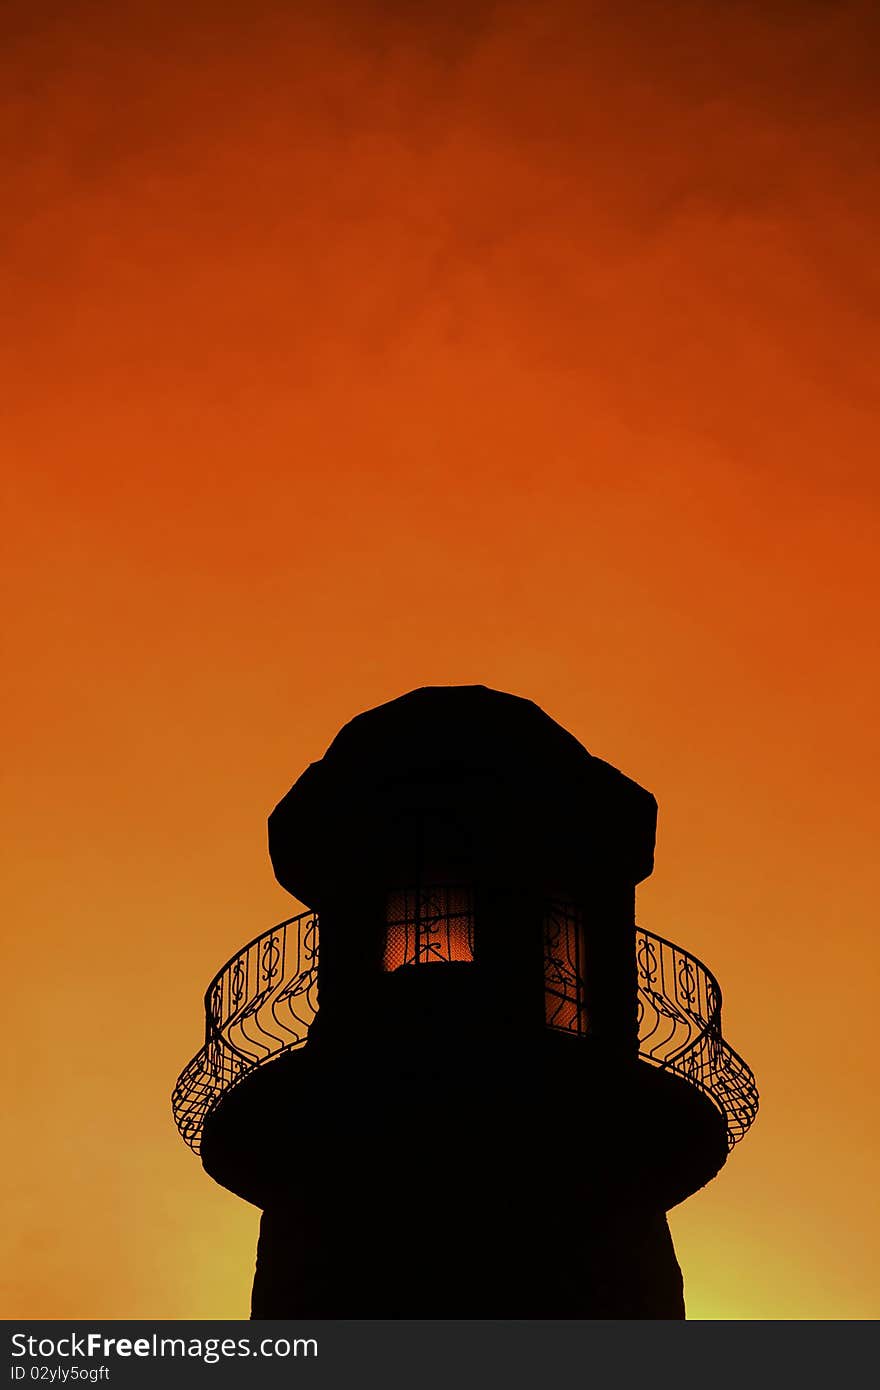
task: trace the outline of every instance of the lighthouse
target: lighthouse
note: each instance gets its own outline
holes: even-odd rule
[[[483,687],[424,687],[353,718],[294,784],[269,817],[269,851],[277,879],[306,910],[254,938],[218,972],[205,992],[206,1042],[178,1079],[172,1100],[178,1127],[213,1179],[262,1210],[251,1311],[255,1318],[683,1318],[683,1287],[666,1213],[715,1177],[758,1111],[754,1076],[722,1036],[720,989],[712,973],[685,949],[636,925],[636,888],[652,871],[658,806],[649,792],[596,756],[531,701]]]

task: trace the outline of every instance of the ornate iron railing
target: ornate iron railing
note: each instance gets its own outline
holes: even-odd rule
[[[179,1132],[189,1146],[199,1153],[205,1118],[226,1092],[262,1063],[304,1045],[317,1005],[318,918],[313,912],[305,912],[266,931],[249,943],[216,974],[205,994],[206,1035],[204,1045],[179,1076],[172,1095],[172,1108]]]
[[[652,1065],[682,1077],[705,1093],[725,1118],[730,1149],[745,1135],[758,1113],[758,1091],[752,1070],[724,1039],[721,1027],[721,990],[713,974],[690,952],[637,926],[636,933],[639,1057]]]
[[[205,1119],[223,1095],[258,1066],[304,1044],[317,1007],[318,917],[309,911],[265,931],[248,944],[217,973],[205,994],[206,1042],[178,1078],[171,1101],[177,1126],[186,1143],[198,1153]],[[639,1057],[645,1062],[678,1075],[704,1092],[726,1119],[729,1148],[742,1138],[757,1114],[758,1094],[752,1070],[723,1039],[721,1028],[721,991],[712,973],[688,951],[639,927],[635,939],[638,992]]]

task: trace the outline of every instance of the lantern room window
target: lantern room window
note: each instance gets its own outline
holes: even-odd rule
[[[469,886],[443,884],[395,890],[388,894],[386,910],[386,932],[383,964],[385,971],[394,971],[404,966],[437,962],[472,962],[474,957],[473,938],[473,893]]]
[[[573,902],[554,899],[546,906],[544,918],[544,963],[545,1019],[547,1026],[556,1030],[582,1036],[589,1032],[585,998],[585,927],[583,910]]]

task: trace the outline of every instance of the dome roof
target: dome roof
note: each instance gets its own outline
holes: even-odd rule
[[[652,795],[610,765],[591,755],[580,742],[532,701],[483,686],[422,687],[356,716],[337,733],[322,759],[310,765],[275,809],[269,819],[270,853],[278,880],[301,900],[313,906],[333,875],[352,870],[375,856],[390,818],[415,801],[427,806],[437,795],[467,820],[490,819],[495,827],[513,821],[538,856],[551,845],[571,843],[571,853],[614,860],[620,873],[636,883],[652,871],[657,805]]]

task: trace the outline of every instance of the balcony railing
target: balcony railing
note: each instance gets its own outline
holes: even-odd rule
[[[198,1153],[205,1120],[222,1096],[263,1063],[302,1046],[317,1008],[318,917],[307,911],[268,930],[249,943],[218,972],[205,992],[206,1042],[178,1078],[172,1097],[173,1115],[182,1138]],[[752,1070],[723,1039],[721,1028],[721,991],[712,973],[687,951],[638,927],[635,938],[638,988],[639,1057],[649,1064],[682,1077],[705,1093],[726,1120],[729,1148],[743,1137],[757,1114],[758,1094]]]
[[[714,976],[692,953],[637,926],[636,931],[636,954],[638,997],[637,1011],[640,1060],[678,1075],[700,1089],[720,1111],[726,1122],[729,1149],[745,1135],[756,1116],[759,1102],[755,1077],[747,1064],[724,1039],[721,1026],[721,990]]]
[[[308,911],[273,927],[251,941],[218,972],[205,993],[206,1043],[179,1076],[172,1095],[173,1112],[180,1135],[195,1152],[200,1152],[203,1124],[222,1096],[258,1066],[304,1044],[317,1007],[318,917]]]

